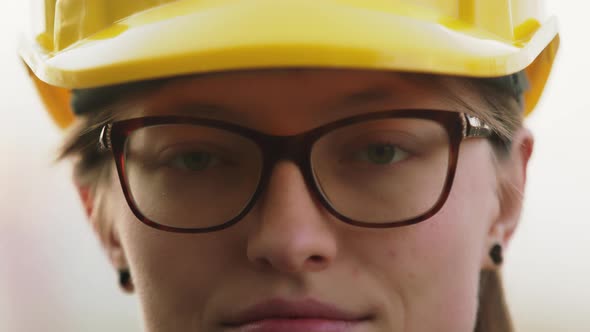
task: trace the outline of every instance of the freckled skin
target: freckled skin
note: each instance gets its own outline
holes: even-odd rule
[[[108,211],[105,222],[113,222],[115,234],[121,244],[125,264],[130,267],[136,291],[140,299],[148,332],[187,331],[223,332],[218,322],[224,313],[233,312],[270,297],[311,297],[356,312],[370,312],[375,319],[353,331],[468,332],[473,330],[477,307],[478,279],[491,228],[499,214],[499,202],[496,193],[496,172],[491,159],[491,148],[485,140],[477,139],[462,143],[456,178],[449,198],[442,210],[430,219],[416,225],[392,229],[364,229],[344,224],[333,217],[312,197],[296,167],[287,163],[276,168],[266,191],[254,209],[239,223],[223,231],[196,235],[168,233],[147,227],[134,218],[125,202],[116,177],[106,186]],[[267,133],[286,135],[297,133],[343,116],[390,108],[443,108],[461,111],[458,105],[451,104],[436,87],[401,80],[396,74],[375,72],[302,70],[290,71],[243,72],[178,80],[159,92],[143,97],[143,114],[169,113],[173,106],[163,110],[162,105],[174,105],[177,101],[187,99],[222,105],[242,114],[239,123]],[[396,92],[394,97],[325,114],[324,104],[338,96],[377,84]]]

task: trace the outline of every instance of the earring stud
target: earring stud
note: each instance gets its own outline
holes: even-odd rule
[[[119,277],[119,284],[122,289],[127,292],[132,292],[133,290],[133,285],[130,272],[128,269],[122,269],[118,271]]]
[[[496,243],[492,247],[489,253],[489,255],[494,264],[498,266],[502,264],[503,260],[502,247],[501,245]]]

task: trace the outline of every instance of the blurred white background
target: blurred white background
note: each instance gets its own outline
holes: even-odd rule
[[[55,165],[52,161],[61,136],[45,113],[16,54],[16,42],[19,31],[28,13],[24,10],[26,1],[3,0],[0,9],[0,314],[0,331],[13,332],[52,331],[69,332],[140,331],[140,319],[136,299],[122,294],[118,289],[116,276],[107,261],[85,220],[80,204],[71,184],[69,167],[65,164]],[[569,0],[549,0],[548,8],[560,18],[562,46],[549,86],[540,106],[527,121],[537,138],[534,156],[531,162],[524,213],[521,225],[509,250],[504,272],[510,305],[515,317],[517,331],[534,332],[557,331],[590,332],[590,133],[590,99],[587,95],[590,77],[590,23],[588,19],[590,2]]]

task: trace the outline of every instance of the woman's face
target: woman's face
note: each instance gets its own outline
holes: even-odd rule
[[[142,224],[133,214],[126,203],[115,172],[108,183],[100,189],[106,198],[98,223],[113,224],[106,245],[117,268],[129,267],[142,306],[148,331],[262,332],[267,331],[411,331],[472,332],[475,322],[480,271],[488,266],[487,252],[492,244],[503,240],[497,230],[502,218],[497,172],[491,147],[485,139],[472,139],[462,142],[453,188],[444,207],[429,219],[413,226],[379,229],[360,228],[339,221],[314,198],[297,167],[289,162],[281,162],[274,168],[266,189],[252,210],[238,223],[224,230],[200,234],[183,234],[160,231]],[[441,91],[436,83],[405,79],[392,73],[353,71],[286,70],[230,73],[169,81],[162,89],[142,96],[140,104],[127,117],[167,114],[175,114],[184,104],[207,104],[209,111],[199,111],[198,115],[236,123],[268,134],[293,135],[341,118],[378,110],[412,108],[466,111]]]

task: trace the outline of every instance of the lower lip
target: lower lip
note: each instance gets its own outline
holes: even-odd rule
[[[316,319],[308,319],[303,318],[299,319],[266,319],[230,328],[226,332],[351,332],[365,322],[364,320],[351,321]]]

